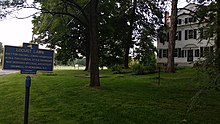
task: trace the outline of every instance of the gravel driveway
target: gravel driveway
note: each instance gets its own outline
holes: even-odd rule
[[[15,73],[20,71],[12,70],[4,70],[0,69],[0,75],[10,74]]]

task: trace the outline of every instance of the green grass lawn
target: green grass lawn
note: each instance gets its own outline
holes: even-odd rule
[[[41,73],[32,76],[32,81],[30,99],[29,122],[31,124],[155,124],[176,124],[180,123],[199,124],[220,124],[220,92],[213,90],[204,91],[194,104],[191,105],[191,99],[201,88],[200,83],[193,78],[197,76],[195,70],[191,69],[183,69],[174,74],[161,73],[161,85],[158,87],[157,74],[141,75],[137,76],[130,73],[126,74],[114,74],[107,70],[100,71],[100,74],[107,77],[105,78],[101,78],[101,88],[88,88],[89,78],[83,78],[84,75],[88,75],[88,73],[78,70],[64,70],[66,71],[56,70],[53,74]],[[25,87],[24,89],[25,76],[20,74],[8,75],[0,76],[0,124],[23,124],[24,100]]]

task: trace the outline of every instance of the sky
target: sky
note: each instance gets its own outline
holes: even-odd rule
[[[32,27],[33,27],[31,22],[32,18],[24,19],[21,20],[10,18],[7,19],[3,21],[0,21],[0,42],[2,42],[4,46],[5,45],[9,45],[18,46],[22,45],[23,42],[27,42],[31,41],[32,37]]]
[[[0,42],[4,43],[2,44],[4,45],[21,46],[22,46],[23,42],[27,42],[26,43],[32,40],[32,28],[33,26],[31,20],[32,22],[32,17],[31,17],[24,19],[17,19],[16,20],[15,15],[10,15],[6,18],[0,21]],[[17,17],[27,17],[37,12],[36,10],[32,9],[24,9],[20,11],[16,13],[15,13]],[[27,0],[28,3],[33,1],[31,0]]]
[[[27,42],[31,41],[32,37],[32,28],[33,26],[31,21],[32,19],[32,17],[25,19],[17,19],[12,17],[14,16],[8,16],[7,19],[1,20],[0,21],[0,42],[4,43],[2,44],[4,45],[21,46],[23,42]],[[25,17],[30,15],[36,12],[35,10],[27,9],[22,11],[17,14],[18,17]],[[188,4],[184,1],[186,1],[186,0],[179,0],[178,8],[179,7],[183,7]]]

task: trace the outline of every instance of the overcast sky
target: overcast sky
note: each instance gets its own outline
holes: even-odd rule
[[[9,45],[18,46],[22,45],[23,42],[27,42],[31,41],[32,37],[32,28],[33,26],[31,22],[32,18],[32,17],[25,19],[16,19],[10,16],[6,18],[8,19],[0,20],[0,42],[2,42],[4,46],[5,45]],[[21,12],[20,12],[18,16],[20,17],[24,17],[32,14],[36,12],[33,10],[27,9],[29,10],[25,10]],[[178,6],[180,7],[184,7],[186,4],[185,0],[179,0],[179,2]]]

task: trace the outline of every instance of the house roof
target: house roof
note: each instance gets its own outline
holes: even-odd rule
[[[190,3],[183,7],[184,8],[188,8],[192,6],[196,6],[198,5],[194,3]],[[181,8],[180,7],[180,9],[181,9]]]
[[[197,4],[193,3],[189,3],[189,4],[182,8],[179,8],[178,15],[180,15],[184,13],[190,13],[190,11],[195,11],[197,8]]]

